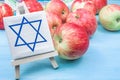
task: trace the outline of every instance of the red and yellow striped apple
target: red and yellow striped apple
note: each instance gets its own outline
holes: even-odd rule
[[[98,14],[99,12],[103,7],[107,5],[107,0],[91,0],[94,2],[97,12]]]
[[[60,57],[67,60],[74,60],[79,58],[87,51],[89,44],[89,38],[84,28],[85,27],[79,27],[78,25],[71,23],[66,23],[57,28],[54,35],[53,40],[55,47],[58,52]]]
[[[56,14],[61,17],[63,24],[65,22],[67,17],[69,13],[69,9],[65,3],[63,1],[59,0],[51,0],[51,2],[50,0],[46,6],[46,10],[45,8],[46,12],[51,12],[55,14]]]
[[[51,34],[52,38],[53,36],[55,31],[57,27],[58,27],[62,25],[62,21],[61,17],[53,13],[47,12],[46,11],[46,15],[48,23],[48,24]]]
[[[85,9],[93,13],[94,14],[96,14],[96,9],[94,4],[93,1],[84,1],[80,0],[76,0],[72,3],[71,8],[72,13],[73,12],[77,10],[78,9],[84,8]]]
[[[66,22],[73,23],[83,27],[85,27],[86,30],[88,35],[89,35],[90,38],[95,32],[97,27],[97,23],[96,16],[92,13],[89,11],[85,9],[78,9],[74,12],[71,12],[68,16]]]
[[[75,2],[87,2],[87,1],[92,1],[93,2],[96,9],[96,14],[99,13],[99,12],[102,8],[107,5],[107,0],[76,0],[74,1],[74,4]],[[87,6],[90,6],[86,4]],[[91,10],[91,8],[89,8]],[[77,3],[78,4],[78,3]],[[85,4],[85,3],[84,4]],[[92,6],[91,6],[92,7]]]
[[[25,3],[29,11],[29,12],[42,11],[43,9],[42,4],[36,0],[23,0]]]

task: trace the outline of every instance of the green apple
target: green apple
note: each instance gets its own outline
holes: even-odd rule
[[[116,31],[120,30],[120,5],[114,4],[110,4],[102,8],[99,14],[99,20],[103,27],[106,29],[110,31]]]

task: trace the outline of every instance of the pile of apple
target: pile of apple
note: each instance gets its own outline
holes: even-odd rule
[[[48,25],[49,25],[51,33],[55,47],[58,52],[60,57],[67,60],[72,60],[80,58],[88,49],[89,45],[89,40],[94,34],[97,28],[97,21],[96,16],[102,7],[106,5],[107,3],[107,1],[105,0],[74,0],[71,5],[67,5],[61,0],[52,0],[46,5],[45,10],[47,14]],[[99,2],[103,4],[98,5]]]
[[[97,28],[97,23],[96,14],[98,14],[100,10],[103,6],[107,5],[107,0],[74,0],[71,5],[67,5],[63,0],[52,0],[47,3],[47,6],[46,4],[44,9],[41,3],[40,3],[36,0],[23,0],[28,8],[28,9],[30,12],[41,11],[43,10],[46,11],[46,19],[47,17],[49,27],[54,44],[55,47],[58,52],[60,57],[67,60],[72,60],[80,58],[88,49],[89,45],[89,40],[94,34]],[[0,11],[0,20],[1,20],[1,10]],[[1,23],[2,21],[0,21],[0,27],[1,25]],[[8,12],[10,10],[9,8]],[[3,27],[3,23],[2,25]],[[5,28],[1,28],[3,29]],[[0,8],[1,9],[1,6]]]

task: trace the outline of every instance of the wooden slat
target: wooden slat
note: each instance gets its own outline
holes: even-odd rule
[[[12,63],[14,66],[26,63],[38,60],[47,58],[57,56],[58,55],[57,51],[52,51],[54,52],[45,53],[33,56],[28,57],[15,60],[12,60]]]

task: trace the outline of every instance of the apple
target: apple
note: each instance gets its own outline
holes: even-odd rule
[[[103,27],[108,30],[111,31],[116,31],[120,30],[120,5],[114,4],[111,4],[104,6],[101,10],[99,14],[99,20]]]
[[[87,33],[90,38],[95,32],[97,27],[97,20],[95,15],[89,11],[85,9],[78,9],[74,12],[71,12],[68,16],[66,22],[73,23],[83,27],[85,27]]]
[[[103,7],[107,5],[107,0],[92,0],[94,3],[96,7],[97,13],[99,13],[99,12]]]
[[[29,12],[42,11],[43,9],[42,4],[36,0],[23,0],[25,3],[29,11]]]
[[[53,40],[55,47],[59,54],[59,58],[60,57],[63,59],[70,60],[74,60],[79,58],[87,51],[89,44],[89,38],[86,32],[84,27],[80,27],[77,25],[73,23],[64,23],[64,24],[57,28],[54,35]]]
[[[57,27],[62,25],[62,21],[61,17],[53,13],[46,12],[46,16],[47,18],[48,24],[51,34],[51,36],[53,36],[55,31]]]
[[[96,14],[98,14],[101,9],[105,6],[107,5],[107,0],[76,0],[73,2],[81,2],[92,1],[94,3],[96,10]]]
[[[96,14],[98,14],[101,9],[105,6],[107,5],[107,0],[90,0],[93,1],[96,8],[96,12],[97,10]]]
[[[9,16],[13,16],[13,12],[12,9],[8,4],[4,3],[0,3],[0,30],[4,30],[3,18]]]
[[[96,14],[96,9],[94,4],[93,1],[84,1],[80,0],[76,0],[72,3],[71,10],[72,12],[76,11],[78,9],[83,8],[93,13],[94,14]]]
[[[61,17],[63,24],[65,22],[67,17],[69,13],[69,9],[65,3],[63,1],[59,0],[52,0],[48,2],[45,9],[47,13],[48,12],[51,12],[55,14],[56,14]]]

